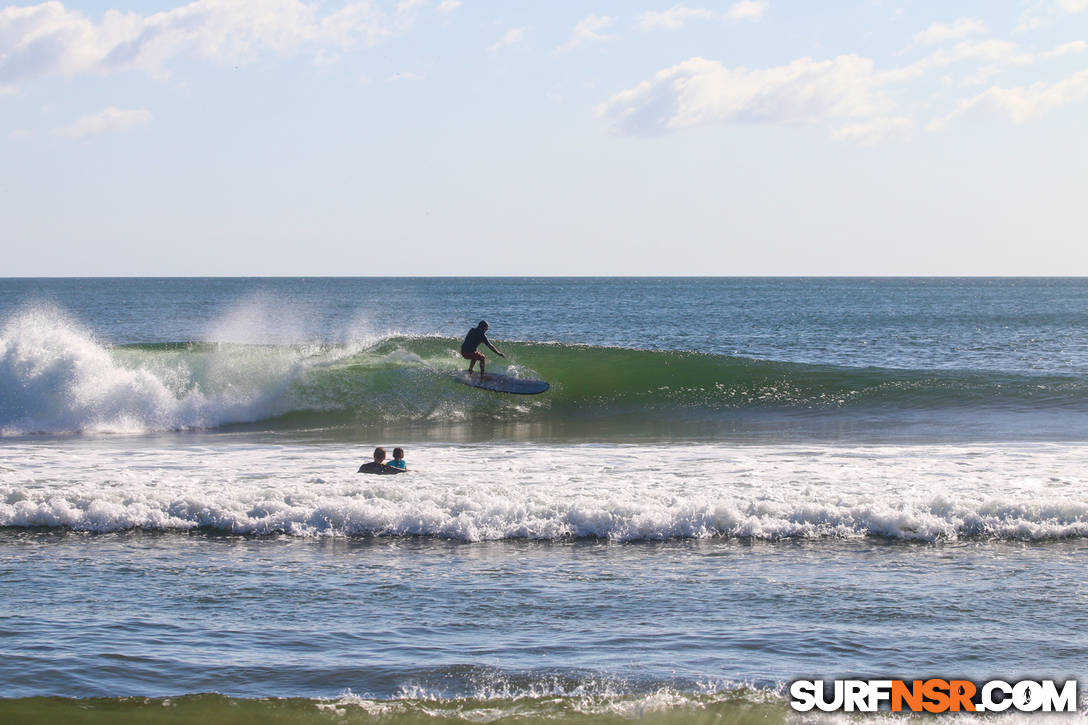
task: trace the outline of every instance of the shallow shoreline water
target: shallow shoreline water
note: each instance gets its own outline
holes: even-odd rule
[[[4,638],[19,643],[4,660],[7,696],[167,696],[214,691],[233,697],[335,697],[346,691],[381,700],[423,696],[444,700],[499,695],[520,697],[560,690],[634,696],[668,689],[685,693],[746,683],[768,692],[797,677],[955,675],[976,678],[1077,675],[1085,650],[1084,575],[1068,564],[1085,556],[1084,540],[1046,543],[969,541],[944,544],[904,543],[884,540],[759,542],[680,540],[617,545],[598,541],[464,543],[430,538],[320,540],[192,534],[86,534],[27,531],[5,534]],[[1052,641],[1042,668],[1034,642]]]

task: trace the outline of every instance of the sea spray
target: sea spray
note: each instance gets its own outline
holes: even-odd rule
[[[38,307],[10,316],[0,332],[0,432],[9,436],[23,433],[136,432],[214,427],[227,423],[258,420],[287,412],[297,405],[286,393],[309,370],[351,354],[355,346],[282,346],[199,343],[113,347],[98,342],[91,333],[54,308]]]
[[[122,430],[161,429],[203,423],[206,402],[198,389],[181,396],[164,379],[143,368],[130,369],[119,365],[107,348],[95,342],[91,334],[64,317],[59,311],[46,308],[26,311],[8,318],[0,333],[0,430],[7,434],[25,431],[78,431],[99,429]]]

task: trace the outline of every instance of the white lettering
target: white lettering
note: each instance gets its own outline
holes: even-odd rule
[[[879,708],[880,701],[889,701],[892,684],[892,680],[871,680],[869,683],[870,688],[868,700],[868,712],[876,712]]]
[[[844,708],[845,712],[866,711],[866,702],[867,698],[866,693],[868,689],[865,681],[857,680],[848,680],[845,684]]]
[[[1077,680],[1069,680],[1064,682],[1060,691],[1056,687],[1055,682],[1051,680],[1043,680],[1042,685],[1044,699],[1043,710],[1047,712],[1077,712]]]
[[[981,692],[982,706],[976,710],[1000,712],[1008,709],[1012,704],[1011,696],[1013,691],[1012,687],[1009,683],[999,680],[994,680],[986,683],[983,687]],[[995,700],[993,694],[996,691],[1002,693],[1003,696],[1001,700]]]
[[[1016,683],[1013,687],[1012,697],[1015,708],[1022,712],[1032,712],[1039,709],[1042,705],[1041,688],[1039,684],[1033,681],[1027,680]]]
[[[803,712],[809,712],[816,704],[816,684],[812,681],[798,680],[791,684],[790,688],[791,700],[791,708],[796,711]]]
[[[843,706],[844,700],[844,681],[836,680],[833,687],[833,697],[831,701],[825,700],[823,696],[824,688],[824,682],[819,680],[820,686],[818,694],[817,706],[821,711],[828,712],[833,712],[838,710]]]

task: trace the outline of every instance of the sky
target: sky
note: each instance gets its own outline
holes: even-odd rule
[[[860,0],[856,2],[763,0],[484,2],[480,0],[321,1],[283,0],[89,0],[0,6],[0,276],[349,275],[1088,275],[1088,0]]]

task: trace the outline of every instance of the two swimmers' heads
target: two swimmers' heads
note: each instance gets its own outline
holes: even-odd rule
[[[386,459],[386,450],[382,447],[375,447],[373,454],[374,462],[381,463]],[[398,447],[393,450],[393,458],[396,460],[400,460],[404,458],[404,448]]]

